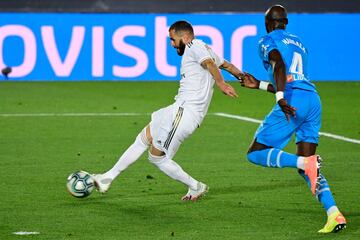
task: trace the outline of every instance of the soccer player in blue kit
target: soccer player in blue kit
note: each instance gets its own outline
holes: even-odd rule
[[[319,232],[323,233],[338,232],[346,227],[346,220],[337,207],[326,179],[320,172],[321,158],[315,154],[318,143],[321,120],[321,102],[315,87],[309,80],[307,66],[307,50],[299,38],[285,30],[288,22],[286,9],[280,5],[274,5],[265,12],[265,24],[267,33],[259,42],[259,54],[270,77],[270,82],[260,81],[247,72],[240,80],[242,86],[269,91],[276,94],[276,104],[259,127],[247,155],[249,161],[260,166],[281,168],[286,167],[297,168],[299,173],[307,182],[312,192],[325,208],[328,216],[327,223]],[[289,141],[294,133],[296,134],[297,154],[290,154],[281,150]]]

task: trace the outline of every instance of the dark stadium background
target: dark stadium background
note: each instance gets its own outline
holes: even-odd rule
[[[143,13],[177,13],[200,12],[263,12],[265,7],[275,4],[282,4],[290,12],[303,13],[301,12],[312,13],[324,13],[328,12],[337,13],[356,13],[360,12],[360,5],[358,1],[354,0],[347,1],[331,0],[324,1],[320,0],[309,1],[309,0],[290,1],[258,0],[227,0],[223,1],[209,0],[200,0],[196,1],[188,0],[177,1],[163,0],[73,0],[14,0],[10,1],[0,1],[0,10],[3,12],[88,12]]]

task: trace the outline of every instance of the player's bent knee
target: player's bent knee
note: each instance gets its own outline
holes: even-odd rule
[[[260,162],[258,158],[260,157],[258,157],[258,153],[257,153],[258,151],[251,151],[253,152],[249,152],[247,155],[248,161],[255,164],[259,165],[259,161]]]
[[[166,162],[166,155],[159,156],[153,155],[149,150],[148,155],[148,160],[153,164],[158,165],[164,162],[165,160]]]

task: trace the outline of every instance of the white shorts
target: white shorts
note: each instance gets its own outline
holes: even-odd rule
[[[150,132],[153,139],[152,145],[156,148],[162,151],[171,159],[176,153],[182,142],[194,132],[197,127],[198,129],[198,124],[193,113],[188,109],[187,109],[180,103],[175,102],[175,103],[171,105],[152,113],[151,117],[150,128]]]

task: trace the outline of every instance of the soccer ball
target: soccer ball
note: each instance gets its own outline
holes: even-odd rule
[[[67,179],[67,189],[70,194],[75,197],[79,198],[83,198],[90,195],[91,193],[94,189],[95,188],[94,181],[90,174],[84,171],[80,170],[71,174],[70,175]]]

